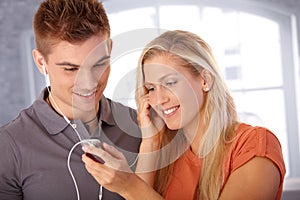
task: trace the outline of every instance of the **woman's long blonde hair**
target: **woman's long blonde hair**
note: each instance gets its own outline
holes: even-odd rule
[[[145,48],[140,58],[137,75],[136,103],[139,104],[138,99],[147,92],[144,86],[144,80],[143,65],[146,60],[158,56],[166,54],[173,56],[183,67],[188,67],[192,73],[200,73],[202,69],[208,70],[214,78],[214,82],[206,96],[203,107],[203,114],[204,134],[199,145],[199,150],[198,155],[202,160],[201,176],[197,188],[195,192],[194,199],[209,199],[213,200],[218,199],[221,192],[223,181],[223,171],[225,156],[226,144],[234,131],[234,125],[238,120],[234,102],[224,81],[219,72],[217,64],[209,46],[205,41],[198,36],[190,32],[178,30],[173,31],[168,31],[151,41]],[[154,187],[160,194],[164,195],[172,172],[174,162],[169,165],[157,170],[156,174]],[[167,129],[164,135],[164,145],[169,142],[175,137],[171,130]],[[161,155],[163,159],[167,159],[170,155]],[[164,154],[172,152],[167,150]]]

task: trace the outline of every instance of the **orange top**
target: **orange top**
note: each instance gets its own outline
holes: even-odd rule
[[[226,162],[224,174],[224,181],[222,188],[224,187],[231,173],[256,156],[265,157],[273,161],[280,171],[281,176],[281,180],[278,192],[277,193],[276,200],[281,199],[283,186],[283,182],[285,174],[285,167],[280,143],[275,135],[267,129],[260,127],[255,127],[242,123],[236,131],[236,138],[231,144],[230,150],[226,156]],[[201,169],[201,161],[189,148],[175,163],[173,174],[165,194],[165,199],[174,200],[192,200],[193,198],[196,187],[199,181]]]

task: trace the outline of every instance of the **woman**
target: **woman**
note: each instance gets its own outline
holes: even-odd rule
[[[142,130],[143,136],[136,173],[140,178],[131,173],[122,155],[113,148],[105,144],[104,151],[92,147],[84,150],[99,156],[108,162],[103,165],[94,163],[84,155],[83,157],[87,170],[105,187],[119,193],[128,199],[139,199],[148,195],[149,199],[281,199],[285,169],[280,143],[274,134],[262,127],[253,127],[247,124],[239,122],[233,100],[219,72],[210,48],[201,38],[192,33],[184,31],[168,31],[159,36],[147,45],[143,52],[139,62],[136,98],[138,106],[139,122]]]

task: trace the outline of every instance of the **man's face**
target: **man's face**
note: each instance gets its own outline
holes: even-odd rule
[[[98,109],[99,101],[107,84],[110,71],[110,50],[111,46],[110,41],[106,36],[101,37],[97,36],[94,36],[83,42],[76,44],[71,44],[63,40],[53,47],[51,52],[48,56],[48,61],[45,66],[49,75],[52,96],[64,114],[71,118],[81,118],[92,113],[97,113]]]

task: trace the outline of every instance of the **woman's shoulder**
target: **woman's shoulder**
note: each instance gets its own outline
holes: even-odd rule
[[[282,191],[282,186],[284,178],[286,171],[280,142],[274,133],[265,127],[248,125],[250,124],[241,123],[235,131],[235,136],[228,144],[230,148],[229,149],[225,165],[225,172],[224,176],[225,183],[233,172],[246,164],[251,160],[256,157],[260,157],[265,158],[272,161],[278,169],[280,173],[281,178],[281,182],[279,188],[278,196],[280,196]]]
[[[231,168],[235,169],[244,164],[254,157],[257,156],[261,157],[265,157],[273,161],[278,167],[283,174],[285,173],[285,169],[281,146],[280,142],[277,137],[273,132],[266,128],[261,126],[253,126],[245,123],[241,123],[238,127],[235,132],[235,137],[232,141],[229,152],[230,162]]]
[[[272,140],[275,142],[280,144],[280,142],[275,134],[267,128],[266,127],[258,126],[253,126],[249,124],[244,123],[240,123],[236,130],[234,136],[235,134],[234,142],[237,143],[245,141],[253,140],[257,141]],[[264,142],[262,145],[265,144]]]

